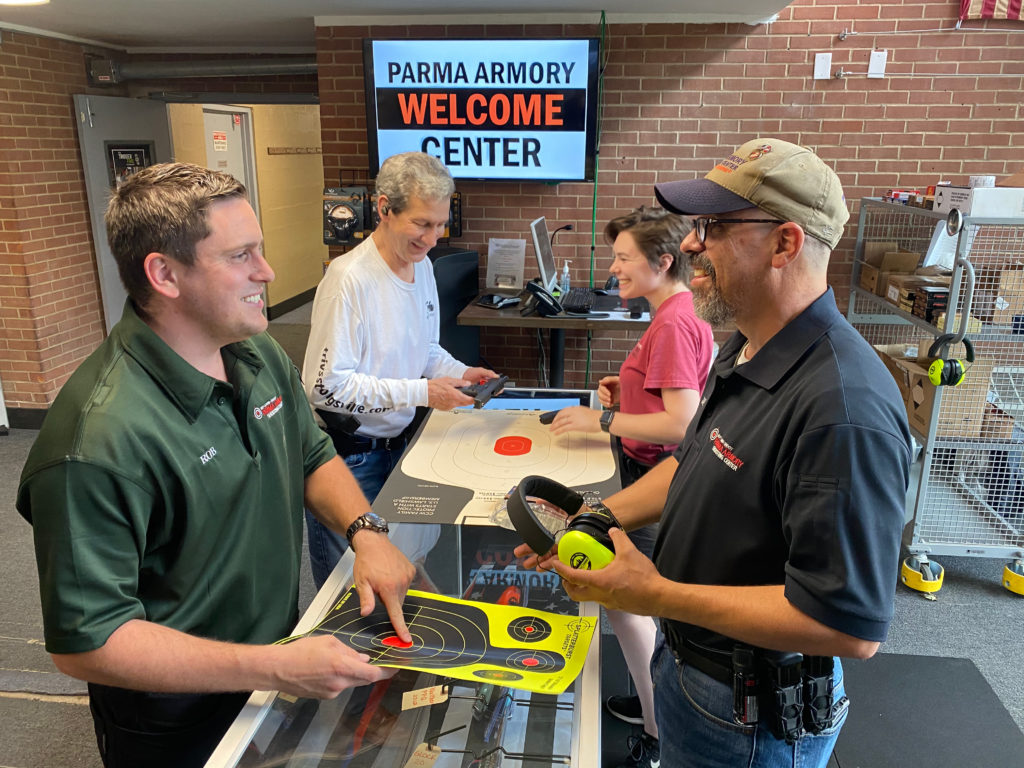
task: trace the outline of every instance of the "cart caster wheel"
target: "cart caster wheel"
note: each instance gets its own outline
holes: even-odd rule
[[[1016,560],[1005,566],[1003,574],[1003,586],[1010,591],[1019,595],[1024,595],[1024,561]]]
[[[904,585],[916,591],[928,593],[936,592],[941,589],[944,575],[944,570],[940,564],[926,559],[922,560],[917,556],[911,556],[903,560],[901,567],[901,580]]]

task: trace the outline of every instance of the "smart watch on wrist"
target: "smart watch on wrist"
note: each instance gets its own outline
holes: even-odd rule
[[[600,416],[600,426],[602,431],[606,433],[610,433],[610,427],[615,414],[615,410],[604,410]]]
[[[377,532],[388,533],[389,529],[387,521],[375,513],[369,512],[357,518],[348,528],[345,535],[350,544],[355,533],[365,528]]]

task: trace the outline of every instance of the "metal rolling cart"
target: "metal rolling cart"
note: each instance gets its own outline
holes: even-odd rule
[[[1024,232],[1024,218],[989,218],[962,216],[957,208],[947,214],[866,198],[861,203],[848,320],[882,353],[904,396],[913,435],[923,448],[920,473],[913,489],[913,523],[900,576],[906,586],[928,594],[942,587],[943,568],[930,557],[946,555],[1008,559],[1001,582],[1011,592],[1024,595]],[[867,249],[878,243],[896,244],[899,250],[920,253],[925,263],[942,262],[953,266],[946,309],[931,316],[926,305],[927,292],[922,292],[915,307],[907,303],[907,291],[884,290],[877,282],[886,278],[861,262]],[[929,350],[945,360],[956,358],[965,372],[959,386],[931,384],[942,368],[929,365]],[[891,297],[904,299],[902,308],[890,302]]]

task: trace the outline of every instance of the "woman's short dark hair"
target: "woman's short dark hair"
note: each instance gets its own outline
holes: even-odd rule
[[[687,220],[660,207],[641,206],[628,214],[613,219],[605,226],[604,235],[608,243],[612,244],[621,233],[628,231],[653,270],[661,270],[661,255],[667,254],[673,257],[667,272],[669,279],[678,282],[687,281],[690,273],[689,260],[682,258],[680,247],[682,242],[690,231],[690,225]]]

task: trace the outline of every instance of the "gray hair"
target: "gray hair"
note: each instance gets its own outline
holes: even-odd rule
[[[429,201],[447,200],[455,190],[454,182],[449,171],[436,157],[420,152],[407,152],[394,155],[386,159],[382,164],[376,180],[376,194],[386,196],[392,212],[400,213],[407,208],[413,198]]]

